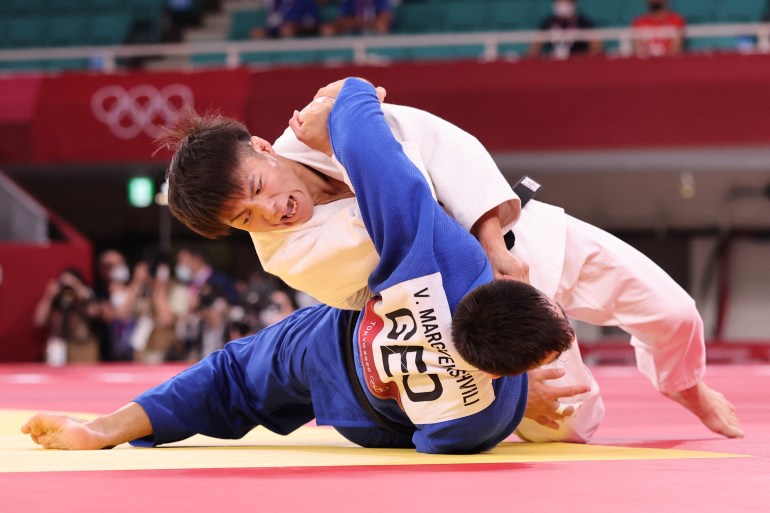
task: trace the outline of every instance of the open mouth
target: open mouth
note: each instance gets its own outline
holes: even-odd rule
[[[291,196],[290,196],[288,200],[286,208],[283,216],[282,217],[283,220],[290,219],[296,214],[298,204],[296,200]]]

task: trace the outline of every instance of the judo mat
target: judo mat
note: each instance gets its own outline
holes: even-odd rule
[[[201,512],[210,510],[284,512],[333,512],[459,511],[470,508],[500,511],[527,509],[587,512],[768,512],[770,503],[770,365],[710,366],[706,380],[736,405],[747,437],[731,441],[711,433],[691,414],[658,394],[631,366],[594,367],[608,409],[605,419],[591,444],[530,444],[511,438],[492,451],[477,455],[423,455],[411,450],[374,450],[355,447],[329,428],[309,425],[284,438],[259,427],[240,440],[217,440],[200,436],[160,448],[134,448],[125,444],[108,451],[56,451],[40,449],[18,427],[36,411],[64,412],[86,418],[118,408],[146,389],[184,369],[179,365],[147,366],[116,364],[54,368],[34,364],[0,365],[0,513],[55,511],[59,513],[99,511],[149,513],[167,511]]]

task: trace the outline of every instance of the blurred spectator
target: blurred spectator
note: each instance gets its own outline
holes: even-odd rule
[[[145,278],[147,295],[144,314],[149,320],[148,327],[151,327],[145,343],[142,347],[135,347],[135,359],[144,363],[160,363],[164,361],[182,359],[184,355],[183,344],[177,336],[176,327],[177,321],[186,315],[190,307],[190,301],[188,289],[177,282],[171,274],[169,264],[163,257],[146,259],[143,265],[148,271]]]
[[[233,281],[225,274],[215,270],[210,266],[202,252],[190,247],[178,251],[175,273],[177,279],[186,285],[190,300],[190,308],[187,314],[179,317],[177,325],[177,335],[183,340],[185,357],[190,360],[196,360],[222,347],[228,339],[229,307],[238,303],[238,295]]]
[[[36,327],[49,329],[46,347],[46,361],[51,365],[57,366],[77,362],[97,362],[99,358],[99,349],[98,334],[93,325],[99,320],[99,304],[93,291],[85,282],[80,272],[74,268],[68,268],[56,279],[50,281],[43,296],[36,307],[33,320]]]
[[[333,22],[323,24],[322,35],[375,34],[386,34],[391,32],[393,17],[393,9],[390,0],[341,0],[338,16]]]
[[[580,13],[575,0],[553,0],[552,14],[543,20],[539,29],[549,32],[549,41],[545,43],[538,41],[533,42],[528,52],[531,57],[546,55],[555,59],[565,59],[579,54],[596,55],[602,53],[602,43],[597,40],[577,40],[566,31],[577,29],[592,29],[595,25],[592,20]]]
[[[321,15],[319,7],[315,0],[266,0],[264,4],[267,11],[267,17],[264,27],[255,27],[251,32],[251,36],[256,39],[271,38],[288,38],[300,36],[318,35],[321,22]]]
[[[260,320],[263,326],[267,327],[277,323],[284,319],[297,310],[297,306],[290,294],[288,292],[279,289],[272,292],[270,296],[270,303],[260,312]]]
[[[668,0],[647,0],[648,12],[636,18],[632,23],[632,28],[641,30],[648,29],[653,32],[635,37],[634,42],[635,54],[640,57],[654,57],[668,55],[675,55],[681,53],[683,46],[683,34],[685,26],[684,17],[668,9]]]
[[[100,361],[112,361],[118,358],[118,352],[116,341],[119,337],[120,329],[115,326],[115,310],[112,297],[115,287],[114,283],[124,286],[130,280],[130,271],[122,254],[114,249],[107,249],[98,256],[96,269],[94,290],[100,309],[98,327],[99,335]]]

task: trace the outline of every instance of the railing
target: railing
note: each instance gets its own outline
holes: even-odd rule
[[[43,243],[48,242],[48,216],[46,210],[8,178],[0,172],[0,242],[24,242]]]
[[[400,35],[274,40],[232,41],[139,45],[20,49],[0,51],[0,61],[25,61],[65,59],[87,59],[99,63],[99,70],[109,73],[118,69],[118,60],[133,57],[167,57],[217,55],[225,55],[225,67],[233,68],[243,64],[243,54],[253,54],[316,50],[352,50],[352,62],[358,64],[369,64],[383,61],[383,57],[377,55],[375,50],[386,48],[404,48],[474,46],[480,45],[483,49],[478,58],[491,61],[501,58],[500,45],[509,44],[527,45],[536,42],[590,39],[606,42],[617,43],[617,49],[607,52],[620,56],[629,56],[633,54],[633,42],[635,38],[669,35],[674,32],[671,28],[655,29],[633,29],[624,27],[583,30],[549,31],[525,31]],[[752,50],[761,53],[770,53],[770,23],[752,23],[748,24],[716,24],[687,26],[684,31],[684,37],[689,40],[701,38],[748,37],[757,40]]]

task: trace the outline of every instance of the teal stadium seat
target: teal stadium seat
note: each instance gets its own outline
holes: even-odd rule
[[[487,13],[488,9],[488,2],[484,1],[461,0],[448,2],[443,4],[443,30],[447,32],[475,32],[489,30]]]
[[[720,5],[726,1],[724,0],[678,0],[671,6],[674,10],[683,16],[688,24],[706,24],[718,22],[717,16]],[[727,0],[731,2],[735,0]]]
[[[45,46],[46,42],[46,33],[48,20],[40,17],[26,17],[24,18],[16,18],[10,19],[6,41],[9,48],[29,48]]]
[[[266,19],[266,11],[263,9],[255,9],[251,10],[238,10],[232,12],[230,20],[230,27],[228,35],[228,40],[233,41],[246,40],[250,39],[250,33],[253,28],[264,26]]]
[[[627,26],[630,22],[630,14],[632,2],[615,0],[591,0],[580,4],[581,6],[581,11],[595,23],[597,27],[622,27]],[[640,0],[634,0],[640,4],[644,3]]]
[[[88,10],[93,14],[102,13],[110,13],[119,12],[131,8],[133,8],[134,0],[78,0],[88,6]]]
[[[87,39],[89,44],[94,45],[119,45],[123,43],[130,27],[132,20],[132,15],[126,12],[118,14],[99,14],[91,16],[87,24]]]
[[[86,15],[90,13],[90,9],[89,0],[46,0],[49,14],[54,15],[76,14],[75,13]]]
[[[542,10],[536,1],[530,0],[493,0],[488,2],[487,15],[487,26],[492,30],[498,31],[519,30],[528,30],[535,29],[539,26],[542,16]]]
[[[49,46],[75,46],[88,44],[87,18],[83,16],[71,15],[59,16],[51,19],[48,28],[47,42]]]
[[[444,10],[442,5],[431,3],[419,4],[401,4],[395,12],[394,31],[402,33],[413,34],[440,32],[443,26],[443,20]]]
[[[718,12],[718,19],[720,22],[733,23],[749,23],[761,21],[768,8],[768,3],[764,0],[724,0],[721,5]]]

